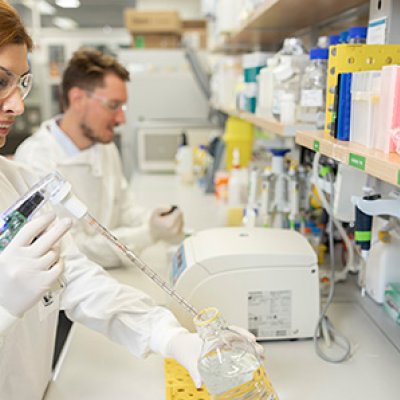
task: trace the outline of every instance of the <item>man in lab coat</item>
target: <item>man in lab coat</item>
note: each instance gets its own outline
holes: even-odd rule
[[[199,385],[200,381],[197,369],[197,361],[201,341],[197,335],[187,332],[167,309],[155,305],[147,295],[131,287],[120,284],[108,275],[105,270],[81,254],[69,234],[65,234],[72,224],[69,219],[57,220],[50,212],[43,212],[23,227],[7,247],[0,254],[0,400],[41,400],[51,375],[51,364],[55,331],[59,308],[65,309],[70,318],[98,331],[124,346],[136,356],[145,356],[152,352],[175,358],[187,367]],[[27,60],[28,51],[32,49],[32,42],[15,10],[4,0],[0,1],[0,147],[4,146],[6,139],[15,120],[24,110],[24,99],[30,90],[32,78]],[[27,169],[0,156],[0,211],[7,209],[39,179]],[[83,93],[78,89],[69,91],[69,95],[76,107],[86,109],[96,107],[94,95],[102,96],[96,92]],[[112,121],[102,132],[105,135],[112,136]],[[51,289],[54,300],[45,302],[43,297]],[[61,276],[65,283],[64,287],[53,287]],[[113,99],[124,103],[124,96]],[[85,122],[82,117],[77,126],[82,126]],[[113,75],[114,83],[122,85]],[[118,106],[115,113],[121,113]],[[59,249],[55,246],[58,241]]]
[[[71,183],[75,194],[87,205],[91,214],[132,250],[139,251],[161,239],[166,240],[175,240],[182,237],[183,217],[180,209],[158,208],[151,213],[135,205],[133,195],[123,174],[120,157],[113,141],[115,127],[125,122],[125,104],[127,100],[127,90],[126,83],[129,79],[129,72],[112,57],[93,49],[82,49],[75,52],[64,73],[62,81],[62,97],[65,110],[63,114],[43,123],[38,131],[23,143],[18,149],[15,156],[16,160],[31,166],[41,175],[57,170]],[[84,223],[77,223],[72,229],[78,245],[82,252],[105,267],[115,267],[125,261],[115,249],[102,237]]]

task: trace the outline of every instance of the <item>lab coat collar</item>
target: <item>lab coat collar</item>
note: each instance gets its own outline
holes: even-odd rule
[[[94,176],[103,176],[103,169],[101,163],[101,153],[103,144],[96,143],[87,149],[83,150],[80,150],[60,127],[58,122],[62,119],[63,115],[57,115],[56,117],[50,120],[47,126],[49,132],[62,148],[68,157],[61,163],[66,164],[74,164],[78,163],[85,164],[89,164],[92,169]]]

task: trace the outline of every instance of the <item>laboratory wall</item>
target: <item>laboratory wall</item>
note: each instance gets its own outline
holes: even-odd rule
[[[166,3],[165,0],[138,0],[136,3],[136,9],[141,10],[163,10],[167,9],[172,10],[174,9],[179,10],[180,15],[182,19],[197,19],[201,18],[201,0],[169,0]]]

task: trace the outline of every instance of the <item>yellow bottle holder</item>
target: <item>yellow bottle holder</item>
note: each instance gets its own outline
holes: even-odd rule
[[[330,46],[329,51],[328,72],[327,77],[326,100],[326,114],[325,133],[328,137],[330,133],[329,124],[331,123],[334,104],[334,94],[337,83],[338,73],[375,70],[379,70],[386,65],[396,65],[400,64],[400,45],[395,44],[385,45],[346,44],[340,44],[335,46]]]
[[[166,400],[212,400],[210,395],[204,386],[200,389],[196,389],[187,370],[174,360],[172,359],[165,359],[164,367],[165,371],[166,389]],[[268,378],[262,368],[260,368],[255,373],[254,379],[256,384],[263,379],[265,385],[269,392],[273,393],[275,397],[275,400],[279,400]],[[247,392],[249,388],[249,385],[253,385],[253,383],[247,383],[232,389],[226,393],[226,400],[230,400],[234,396],[238,396]]]

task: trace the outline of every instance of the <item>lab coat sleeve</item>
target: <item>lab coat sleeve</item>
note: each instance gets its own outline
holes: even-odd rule
[[[156,352],[166,356],[168,343],[172,337],[183,332],[187,332],[178,322],[170,311],[157,305],[144,293],[130,286],[120,284],[110,276],[102,268],[90,261],[78,252],[75,245],[70,237],[66,237],[67,246],[64,250],[65,277],[67,284],[62,296],[62,307],[70,318],[104,334],[114,341],[125,346],[136,356],[145,356],[152,352]]]
[[[18,319],[17,317],[9,313],[4,307],[0,306],[0,338],[6,334],[9,329]],[[0,341],[0,348],[1,346],[1,339]]]

